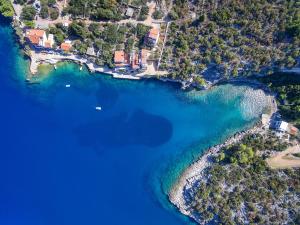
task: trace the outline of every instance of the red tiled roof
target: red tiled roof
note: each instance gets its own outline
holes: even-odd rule
[[[295,127],[293,126],[291,126],[290,129],[290,134],[295,135],[297,134],[299,130]]]
[[[31,36],[28,36],[28,38],[32,44],[34,44],[38,45],[41,38],[37,36],[33,36],[35,35]]]
[[[155,39],[155,41],[158,37],[159,33],[159,29],[155,28],[152,28],[149,32],[148,37],[152,39]]]
[[[64,51],[70,51],[70,50],[72,46],[70,43],[67,43],[65,42],[61,44],[61,49]]]
[[[31,29],[26,31],[26,36],[29,40],[32,43],[38,45],[40,41],[43,37],[45,33],[45,31],[43,30]]]
[[[115,66],[120,67],[126,66],[130,65],[130,58],[128,54],[127,54],[123,51],[116,51],[114,55],[114,60]]]
[[[117,63],[124,63],[125,61],[125,52],[123,51],[115,51],[114,56],[114,62]]]
[[[29,36],[34,35],[40,37],[44,37],[42,36],[46,33],[45,32],[44,30],[34,29],[30,29],[28,30],[27,31],[27,35],[31,35]]]

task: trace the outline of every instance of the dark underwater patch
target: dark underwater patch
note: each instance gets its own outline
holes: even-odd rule
[[[103,149],[113,147],[124,147],[132,145],[141,145],[149,147],[157,147],[167,142],[172,137],[173,129],[171,122],[165,118],[145,112],[141,110],[138,110],[129,115],[125,113],[103,120],[87,123],[75,128],[74,132],[80,144],[87,147],[99,148]]]
[[[111,109],[115,105],[118,100],[119,96],[119,92],[115,88],[110,85],[106,84],[103,82],[102,81],[100,86],[99,84],[99,87],[96,93],[96,95],[97,103],[106,109]]]

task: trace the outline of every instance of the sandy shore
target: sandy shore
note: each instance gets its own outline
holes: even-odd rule
[[[182,174],[177,181],[172,187],[169,193],[169,200],[178,208],[180,212],[188,216],[189,216],[197,221],[197,218],[194,217],[189,210],[189,208],[186,203],[185,194],[186,190],[192,188],[196,182],[200,180],[205,179],[203,175],[206,168],[207,168],[212,164],[212,160],[214,156],[218,154],[221,149],[226,146],[239,142],[244,136],[248,134],[259,133],[264,132],[264,128],[259,121],[255,126],[248,130],[237,133],[228,139],[224,143],[214,146],[207,150],[205,154],[201,156],[198,160],[189,166]],[[269,113],[271,115],[277,111],[277,107],[275,99],[273,95],[268,95],[268,99],[270,108]]]

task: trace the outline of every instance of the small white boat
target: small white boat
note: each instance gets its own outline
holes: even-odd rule
[[[103,109],[99,106],[95,107],[96,110],[101,111]]]
[[[81,66],[79,70],[82,71],[83,67]]]
[[[70,84],[66,84],[65,87],[68,88],[72,86]]]
[[[54,67],[55,71],[57,68],[57,66],[55,64]]]

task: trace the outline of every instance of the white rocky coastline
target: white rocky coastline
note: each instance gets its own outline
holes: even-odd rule
[[[172,187],[168,194],[170,202],[174,204],[182,214],[186,215],[192,218],[200,224],[204,224],[205,222],[201,220],[194,215],[192,213],[189,209],[187,202],[187,196],[185,196],[185,191],[191,189],[197,182],[201,180],[206,179],[205,174],[205,169],[209,167],[213,162],[212,160],[214,156],[216,156],[223,147],[231,145],[240,141],[245,135],[249,134],[260,133],[264,131],[264,128],[261,122],[257,122],[252,128],[244,131],[239,132],[235,134],[223,143],[212,147],[207,150],[204,155],[203,155],[195,162],[190,165],[182,174],[177,181]],[[275,99],[273,95],[269,95],[268,98],[269,103],[267,104],[270,106],[269,113],[271,115],[277,111],[277,107]]]
[[[188,210],[188,206],[185,203],[184,194],[183,196],[184,189],[190,188],[196,181],[202,179],[204,170],[210,166],[212,162],[212,157],[217,155],[220,150],[224,147],[235,143],[239,141],[246,135],[260,132],[262,128],[259,122],[252,128],[248,130],[236,133],[235,135],[228,139],[223,143],[212,147],[203,155],[202,155],[200,159],[189,166],[183,173],[174,185],[169,193],[169,198],[172,203],[185,215],[192,216]]]

